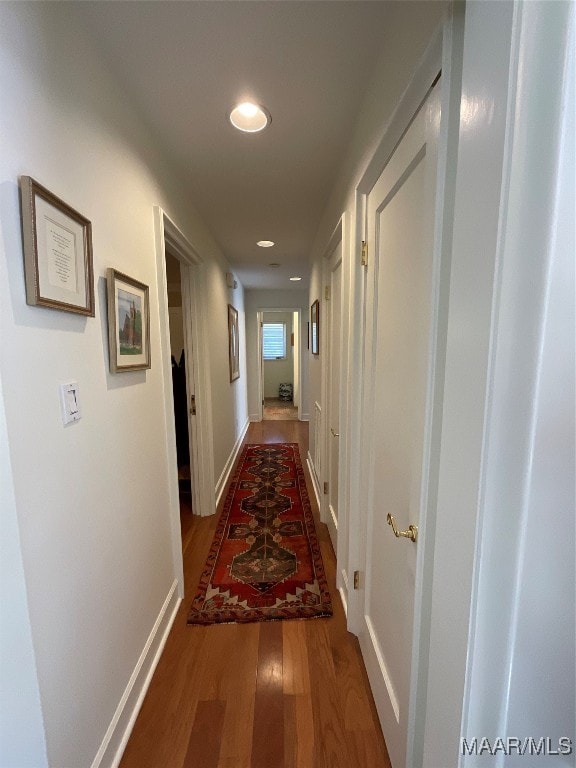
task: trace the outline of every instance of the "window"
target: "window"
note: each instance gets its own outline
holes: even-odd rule
[[[263,357],[265,360],[286,359],[286,323],[282,322],[263,322]]]

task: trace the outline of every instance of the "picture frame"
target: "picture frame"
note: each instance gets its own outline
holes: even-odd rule
[[[238,317],[238,311],[232,305],[228,304],[228,332],[229,354],[229,361],[230,381],[231,383],[240,377],[239,362],[239,340]]]
[[[92,240],[91,222],[85,217],[31,177],[20,176],[20,193],[24,266],[27,304],[94,317],[95,312]]]
[[[107,294],[109,349],[109,367],[111,373],[142,370],[151,368],[149,290],[148,286],[110,267],[107,271]]]
[[[310,336],[310,349],[313,355],[319,355],[319,337],[320,311],[319,300],[315,300],[311,306]]]

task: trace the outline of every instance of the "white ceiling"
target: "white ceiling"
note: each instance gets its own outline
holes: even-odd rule
[[[159,141],[181,168],[194,204],[246,288],[307,288],[309,254],[328,196],[354,128],[358,108],[380,49],[390,4],[382,0],[214,0],[101,2],[88,1],[66,5],[88,28],[92,38]],[[241,100],[253,100],[264,105],[272,115],[272,125],[261,134],[241,134],[228,123],[228,111]],[[255,245],[259,239],[274,239],[276,247],[262,250]],[[301,283],[290,283],[287,278],[295,273],[305,277]],[[280,269],[268,268],[269,262],[280,262]]]

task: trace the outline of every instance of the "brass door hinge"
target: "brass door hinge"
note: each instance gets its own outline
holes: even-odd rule
[[[360,571],[356,570],[353,575],[353,584],[354,590],[358,590],[359,589],[360,577]]]
[[[190,407],[189,411],[190,415],[196,415],[196,410],[195,395],[191,395],[190,398]]]
[[[363,266],[367,266],[368,264],[368,245],[366,241],[362,239],[361,256],[361,265]]]
[[[328,482],[324,482],[324,494],[327,495],[329,491],[329,486]]]
[[[330,286],[325,286],[325,300],[328,301],[329,301],[331,297],[330,292]]]

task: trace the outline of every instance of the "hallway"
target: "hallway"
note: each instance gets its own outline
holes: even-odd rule
[[[294,405],[292,401],[284,402],[277,398],[265,398],[263,410],[263,420],[288,421],[298,421],[298,408]]]
[[[288,2],[22,2],[0,2],[1,181],[0,232],[0,765],[12,768],[174,768],[245,767],[469,768],[479,762],[466,746],[525,735],[552,748],[575,729],[576,634],[575,231],[576,1],[337,0]],[[217,523],[216,509],[245,436],[251,441],[298,441],[309,484],[336,613],[331,619],[204,627],[185,624]],[[263,399],[291,383],[300,421],[261,420]],[[264,313],[280,323],[281,349],[266,356],[278,378],[266,388],[262,373]],[[185,381],[176,427],[172,362],[183,354]],[[180,514],[179,492],[186,490],[184,421],[192,460],[187,499],[194,510]],[[543,763],[499,752],[496,761],[504,767]],[[575,768],[573,747],[556,764]],[[238,124],[238,114],[261,122]]]
[[[350,768],[386,768],[390,765],[356,638],[346,630],[345,616],[335,585],[335,559],[325,526],[318,521],[318,512],[307,469],[307,482],[333,602],[334,616],[330,619],[254,623],[246,625],[187,626],[186,621],[190,600],[197,585],[216,526],[218,515],[202,518],[189,516],[183,531],[183,542],[186,597],[181,605],[122,760],[121,768]],[[294,421],[270,421],[251,424],[244,443],[298,442],[302,458],[308,452],[308,424]]]

